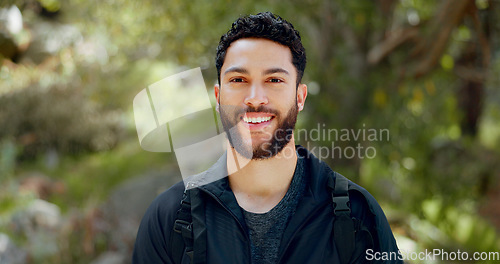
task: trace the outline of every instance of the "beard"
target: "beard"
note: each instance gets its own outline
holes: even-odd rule
[[[255,160],[260,160],[273,157],[280,153],[293,137],[293,132],[296,123],[298,111],[298,107],[295,101],[288,111],[285,116],[281,115],[278,111],[262,106],[257,108],[249,107],[239,107],[226,105],[224,106],[220,105],[220,114],[222,124],[232,148],[233,148],[245,158]],[[250,144],[245,143],[242,133],[239,131],[237,126],[239,122],[244,122],[239,118],[247,112],[260,112],[273,114],[278,124],[277,128],[269,135],[269,140],[266,141],[259,144],[253,142]]]

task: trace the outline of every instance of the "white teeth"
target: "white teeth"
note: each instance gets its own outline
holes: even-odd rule
[[[270,117],[259,117],[253,118],[245,116],[243,116],[243,121],[247,123],[259,123],[268,121],[272,118]]]

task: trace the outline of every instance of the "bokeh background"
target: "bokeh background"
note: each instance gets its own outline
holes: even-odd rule
[[[129,1],[111,0],[1,0],[0,12],[0,264],[21,263],[129,263],[138,224],[147,206],[156,195],[181,179],[174,153],[149,153],[140,148],[134,124],[132,102],[135,95],[149,85],[163,78],[190,68],[201,67],[208,90],[213,99],[213,85],[217,79],[214,63],[215,48],[220,37],[238,16],[270,10],[291,21],[301,33],[309,58],[304,80],[309,87],[306,109],[299,115],[298,128],[313,129],[320,123],[331,129],[389,129],[390,139],[379,141],[354,140],[335,142],[343,147],[360,145],[377,149],[376,158],[338,158],[325,160],[336,170],[368,189],[380,202],[388,217],[401,249],[416,252],[437,248],[449,251],[500,251],[500,2],[491,0],[359,0],[244,1],[162,0]],[[332,146],[330,141],[314,141],[311,146]]]

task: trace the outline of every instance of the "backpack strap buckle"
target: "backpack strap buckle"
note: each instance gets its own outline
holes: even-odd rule
[[[188,237],[192,237],[192,223],[179,219],[177,219],[174,223],[174,231],[183,235],[189,234]]]
[[[328,186],[333,189],[331,193],[335,218],[333,225],[333,243],[335,244],[338,251],[340,262],[343,264],[349,263],[355,248],[355,236],[354,221],[351,217],[351,213],[348,189],[348,179],[334,171],[335,179],[331,176],[328,181]]]
[[[339,215],[339,214],[344,212],[350,215],[351,210],[350,207],[349,196],[334,196],[333,192],[332,194],[332,198],[334,205],[334,211],[335,215]]]

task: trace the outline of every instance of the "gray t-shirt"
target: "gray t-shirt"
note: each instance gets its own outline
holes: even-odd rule
[[[291,216],[295,213],[296,208],[299,201],[305,191],[306,181],[304,173],[304,159],[299,157],[297,163],[292,181],[288,190],[284,197],[276,206],[266,213],[256,213],[248,212],[242,209],[249,232],[251,243],[251,252],[252,264],[275,264],[278,260],[278,251],[281,241],[282,236]]]

